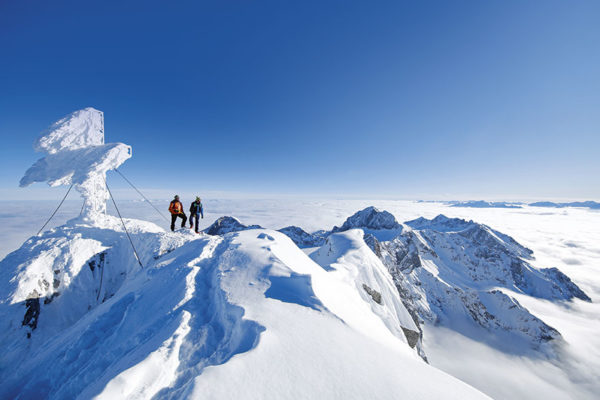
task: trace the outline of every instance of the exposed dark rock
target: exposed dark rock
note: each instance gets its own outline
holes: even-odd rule
[[[43,303],[46,305],[51,303],[54,299],[60,295],[60,292],[55,292],[50,296],[45,298]]]
[[[40,304],[39,297],[34,297],[36,298],[31,298],[27,299],[25,304],[26,308],[26,311],[22,322],[22,326],[29,326],[32,330],[36,329],[40,312]]]
[[[371,288],[367,285],[363,283],[362,287],[371,297],[377,304],[382,305],[382,298],[381,293]]]
[[[408,329],[404,327],[401,327],[410,347],[415,348],[421,338],[421,333]]]
[[[106,252],[101,252],[95,256],[88,262],[88,266],[89,266],[91,271],[93,272],[96,267],[100,268],[104,265],[105,261]]]

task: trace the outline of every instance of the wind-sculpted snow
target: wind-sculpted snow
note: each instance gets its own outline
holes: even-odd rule
[[[46,152],[47,156],[38,160],[35,164],[28,169],[20,182],[21,188],[36,182],[47,182],[50,186],[69,185],[73,184],[81,194],[84,200],[83,216],[90,219],[97,219],[106,212],[106,201],[109,196],[105,182],[106,171],[115,169],[131,157],[131,147],[121,143],[104,144],[104,124],[102,111],[91,108],[86,108],[75,112],[58,121],[38,138],[34,146],[37,151]]]
[[[91,107],[76,111],[70,114],[56,122],[45,132],[39,136],[34,145],[35,151],[46,152],[49,154],[55,154],[64,150],[72,150],[90,147],[91,146],[99,146],[104,144],[104,120],[102,112]]]
[[[241,231],[249,229],[260,229],[260,226],[256,225],[247,226],[243,224],[237,219],[233,217],[228,216],[224,216],[219,218],[211,225],[202,232],[212,235],[222,235],[228,233]]]
[[[145,268],[139,266],[116,219],[108,217],[101,221],[79,219],[31,239],[1,262],[0,323],[0,398],[97,399],[134,398],[237,398],[241,399],[394,398],[398,392],[412,398],[484,398],[478,391],[423,362],[409,345],[415,346],[416,327],[395,290],[391,276],[377,257],[363,244],[361,231],[351,231],[330,237],[332,259],[327,270],[316,264],[280,232],[256,229],[218,235],[197,235],[188,231],[169,233],[148,222],[125,220]],[[30,323],[24,324],[28,310],[24,303],[37,299],[38,308],[30,306]]]

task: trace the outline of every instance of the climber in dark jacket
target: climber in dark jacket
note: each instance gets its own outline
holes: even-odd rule
[[[195,232],[198,233],[199,231],[198,223],[199,221],[199,215],[203,220],[203,206],[200,197],[196,197],[195,201],[191,203],[190,210],[189,208],[190,214],[190,229],[194,227],[194,218],[195,220]]]

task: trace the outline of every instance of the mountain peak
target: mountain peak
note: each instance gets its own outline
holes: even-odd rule
[[[371,206],[357,212],[348,218],[341,227],[334,227],[331,232],[340,232],[355,228],[363,228],[371,230],[385,230],[402,229],[401,225],[392,214],[386,211],[381,211],[374,207]]]
[[[445,232],[460,231],[472,226],[478,225],[474,222],[458,218],[449,218],[442,214],[440,214],[432,219],[428,219],[421,217],[404,223],[414,229],[422,230],[423,229],[428,229],[440,232]]]
[[[248,226],[241,223],[237,218],[229,216],[224,216],[219,218],[211,225],[202,232],[204,232],[210,235],[222,235],[228,233],[241,231],[251,229],[258,229],[263,228],[258,225],[252,225]]]

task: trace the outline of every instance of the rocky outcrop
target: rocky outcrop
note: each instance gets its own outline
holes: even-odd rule
[[[392,214],[386,211],[381,211],[374,207],[367,207],[346,219],[346,220],[341,227],[334,227],[331,232],[341,232],[356,228],[360,228],[370,230],[401,230],[402,226],[401,225]]]
[[[311,234],[305,231],[301,228],[296,226],[290,226],[277,230],[282,233],[283,233],[289,237],[298,247],[302,248],[306,248],[322,246],[325,242],[326,238],[326,233],[323,231],[319,231]]]
[[[224,216],[219,218],[211,225],[202,232],[212,235],[222,235],[228,233],[241,231],[251,229],[261,229],[260,225],[253,225],[247,226],[241,223],[240,221],[233,217],[228,216]]]
[[[363,283],[362,287],[371,297],[377,304],[382,305],[382,298],[381,293],[371,288],[367,285]]]

